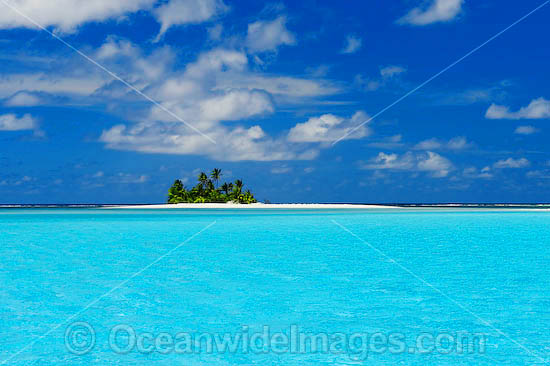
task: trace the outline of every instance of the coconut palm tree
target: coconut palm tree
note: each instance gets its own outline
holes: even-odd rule
[[[237,197],[241,194],[243,186],[243,184],[242,180],[236,180],[234,186],[235,197]]]
[[[216,190],[218,187],[218,182],[222,174],[222,170],[217,168],[216,168],[212,170],[211,177],[216,183]]]
[[[226,183],[224,183],[221,187],[221,191],[225,193],[227,196],[229,193],[230,189],[228,184]]]
[[[170,188],[169,191],[169,196],[168,201],[172,203],[176,203],[184,201],[185,189],[182,182],[182,181],[178,179],[174,183]]]
[[[243,192],[244,184],[242,180],[237,180],[233,183],[224,183],[219,189],[218,187],[221,175],[221,169],[215,169],[210,173],[211,180],[206,173],[201,172],[198,178],[198,184],[189,190],[185,188],[181,180],[176,180],[169,190],[168,201],[170,203],[188,202],[193,203],[218,202],[225,202],[232,201],[245,204],[253,203],[257,202],[250,190]]]
[[[199,183],[204,187],[206,187],[209,179],[208,180],[208,176],[203,172],[201,172],[198,178]]]
[[[214,185],[212,181],[208,179],[207,184],[207,190],[208,192],[212,192],[216,190],[215,189]]]

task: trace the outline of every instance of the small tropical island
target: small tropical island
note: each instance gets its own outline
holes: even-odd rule
[[[224,183],[219,187],[220,179],[222,175],[222,170],[216,168],[210,174],[210,178],[206,173],[201,172],[198,177],[198,184],[188,191],[181,180],[176,180],[170,188],[168,192],[168,203],[172,204],[185,203],[226,203],[230,202],[242,204],[258,203],[249,189],[243,192],[244,185],[242,180],[235,180],[234,183]]]

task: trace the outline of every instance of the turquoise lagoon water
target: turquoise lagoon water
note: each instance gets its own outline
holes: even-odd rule
[[[450,210],[356,211],[220,211],[60,209],[0,209],[0,364],[10,365],[442,365],[539,365],[550,361],[550,212]],[[240,341],[236,349],[208,349],[208,336],[215,342],[225,335]],[[292,336],[320,335],[317,349],[293,343]],[[457,339],[466,337],[473,344],[460,348]]]

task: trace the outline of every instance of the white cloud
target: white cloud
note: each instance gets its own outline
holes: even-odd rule
[[[15,94],[9,98],[4,102],[4,105],[11,107],[35,106],[39,105],[43,103],[43,101],[41,97],[35,93],[25,92],[27,91],[22,91]]]
[[[245,51],[228,48],[217,48],[200,53],[196,59],[182,66],[174,62],[177,54],[170,46],[156,47],[151,51],[146,51],[127,41],[111,37],[101,47],[91,53],[93,57],[184,120],[215,140],[216,146],[164,111],[143,101],[126,87],[78,58],[41,62],[35,74],[16,74],[0,76],[0,98],[7,99],[19,92],[49,96],[77,104],[106,103],[111,112],[125,118],[128,122],[105,129],[99,138],[106,148],[151,153],[198,155],[221,161],[236,161],[249,160],[264,161],[311,160],[318,156],[321,143],[315,144],[289,141],[285,132],[279,137],[269,136],[261,126],[261,119],[275,111],[275,106],[296,103],[313,102],[316,98],[340,93],[342,88],[330,81],[313,78],[296,78],[283,75],[263,74],[249,65],[249,58]]]
[[[228,11],[229,7],[221,0],[171,0],[171,1],[155,9],[154,12],[156,18],[161,25],[160,31],[157,37],[157,41],[172,26],[188,24],[196,24],[208,21]]]
[[[523,126],[519,126],[515,129],[514,133],[516,134],[525,135],[531,135],[536,133],[539,132],[539,129],[538,129],[533,126],[527,125]]]
[[[272,21],[257,21],[248,25],[248,30],[246,38],[246,45],[249,51],[253,53],[272,51],[276,51],[279,46],[284,45],[294,45],[296,42],[295,36],[286,28],[286,16],[280,16]]]
[[[464,0],[431,0],[430,4],[427,6],[416,7],[398,21],[399,24],[407,24],[421,26],[439,22],[445,22],[450,21],[460,14]]]
[[[419,159],[418,164],[418,170],[423,171],[431,172],[433,177],[441,178],[447,176],[453,167],[452,163],[447,159],[433,152],[427,151],[428,157]]]
[[[83,75],[79,76],[73,75],[63,75],[52,73],[41,73],[23,74],[12,74],[0,76],[0,98],[7,98],[24,91],[29,92],[43,92],[58,95],[62,95],[69,94],[75,96],[88,96],[103,85],[104,85],[106,78],[98,77],[93,73],[89,73],[86,77]]]
[[[455,137],[446,142],[435,138],[425,140],[421,142],[414,146],[414,150],[437,150],[441,149],[456,150],[463,150],[468,148],[473,145],[467,141],[465,137],[459,136],[461,137]]]
[[[346,135],[345,139],[360,139],[371,134],[370,129],[364,125],[354,130],[359,125],[370,118],[365,112],[357,111],[351,118],[347,119],[330,114],[326,114],[319,117],[313,117],[303,123],[299,123],[288,132],[288,140],[292,142],[321,142],[323,143],[332,142]]]
[[[362,39],[358,37],[356,37],[352,35],[348,35],[346,39],[346,43],[341,51],[341,53],[346,54],[351,54],[357,52],[362,46]]]
[[[480,87],[479,87],[457,91],[451,91],[447,89],[439,92],[433,93],[432,97],[437,104],[448,105],[467,105],[484,102],[485,103],[504,99],[508,93],[507,89],[512,83],[507,80],[503,80],[493,85]]]
[[[407,69],[403,67],[394,65],[390,65],[382,68],[381,67],[380,74],[383,78],[390,78],[396,75],[398,75],[407,71]]]
[[[305,71],[309,74],[314,77],[324,77],[328,75],[330,70],[331,70],[331,66],[325,64],[321,64],[323,65],[307,67]]]
[[[267,136],[260,126],[253,126],[249,128],[239,127],[231,129],[221,126],[207,132],[209,136],[216,140],[215,146],[203,137],[191,131],[181,123],[149,123],[143,122],[130,127],[118,125],[104,132],[99,140],[106,143],[108,148],[120,150],[126,150],[150,153],[191,155],[204,155],[219,161],[272,161],[295,160],[310,160],[316,158],[318,154],[317,149],[301,149],[282,140],[276,140]]]
[[[522,108],[516,112],[511,112],[509,107],[493,104],[488,109],[485,116],[488,119],[512,119],[516,120],[523,119],[550,119],[550,100],[547,100],[541,97],[530,102],[528,106]]]
[[[137,46],[126,40],[119,40],[111,36],[95,53],[98,60],[104,63],[111,69],[120,69],[119,74],[139,87],[143,87],[143,82],[148,82],[156,80],[166,74],[176,57],[175,52],[168,47],[161,47],[146,55]],[[121,87],[126,91],[130,91],[127,87],[116,82]]]
[[[208,21],[229,10],[222,0],[171,0],[153,9],[158,0],[51,0],[47,1],[41,0],[12,0],[10,3],[21,12],[41,25],[47,27],[55,27],[57,31],[68,33],[75,32],[79,26],[91,22],[101,22],[112,19],[119,20],[130,14],[135,13],[141,10],[152,11],[157,21],[162,25],[157,39],[161,37],[170,27],[185,24],[196,24]],[[38,28],[32,23],[8,8],[0,14],[0,29],[8,29],[21,27],[30,28]]]
[[[373,91],[377,90],[383,86],[383,81],[375,79],[372,79],[363,75],[359,74],[354,77],[354,84],[360,89],[366,91]]]
[[[377,157],[371,159],[369,163],[363,164],[360,166],[364,169],[373,170],[413,170],[415,166],[414,158],[413,154],[409,152],[401,156],[395,153],[389,154],[383,153],[385,152],[380,152]]]
[[[255,160],[260,161],[295,160],[307,160],[315,158],[318,153],[318,149],[289,143],[284,137],[277,139],[268,136],[260,126],[224,125],[223,121],[245,120],[260,115],[272,113],[274,108],[269,91],[261,88],[250,88],[247,80],[256,78],[248,69],[248,59],[243,52],[219,48],[200,54],[197,60],[187,65],[183,72],[172,73],[149,86],[148,90],[151,96],[162,103],[181,118],[194,126],[216,141],[215,145],[157,107],[152,107],[148,114],[132,125],[117,125],[103,132],[100,139],[108,148],[153,153],[202,155],[216,160],[227,161]],[[263,81],[269,82],[269,77],[263,77]]]
[[[461,136],[462,137],[457,137],[453,138],[447,142],[446,147],[451,150],[462,150],[468,148],[472,146],[472,144],[467,141],[466,138]]]
[[[14,131],[29,130],[33,130],[38,128],[38,123],[36,119],[30,115],[26,114],[21,117],[18,117],[14,114],[5,114],[0,116],[0,131]]]
[[[107,148],[151,153],[199,155],[222,161],[235,161],[250,160],[263,161],[308,160],[313,159],[319,154],[319,148],[308,144],[289,141],[285,136],[274,138],[267,135],[260,125],[252,121],[250,126],[243,126],[241,122],[273,113],[276,105],[271,99],[277,99],[277,105],[286,102],[298,103],[303,100],[336,93],[341,90],[323,81],[282,76],[265,76],[250,70],[247,55],[243,52],[230,49],[218,48],[201,53],[196,60],[190,63],[182,70],[174,71],[170,62],[152,62],[150,56],[145,55],[134,46],[120,41],[110,40],[98,53],[99,57],[111,67],[129,70],[130,75],[139,75],[133,78],[152,97],[178,116],[216,141],[215,145],[158,107],[151,107],[146,111],[133,111],[133,122],[126,125],[118,125],[104,131],[100,138]],[[149,72],[145,70],[149,64],[161,71]],[[171,51],[167,49],[165,58],[170,59]],[[224,124],[225,121],[239,121],[234,124]],[[112,93],[114,99],[121,96]]]
[[[407,171],[428,172],[433,178],[440,178],[447,177],[454,168],[453,164],[449,160],[438,154],[430,151],[420,153],[416,153],[408,152],[402,155],[394,154],[379,153],[378,156],[365,163],[361,163],[360,168],[368,170],[382,170]]]
[[[136,12],[142,9],[150,9],[156,0],[50,0],[46,1],[42,0],[11,0],[10,4],[19,11],[43,26],[48,27],[54,27],[59,31],[68,33],[73,32],[81,25],[88,22],[99,22],[111,19],[119,19],[127,14]],[[12,10],[4,7],[0,15],[0,28],[5,29],[24,27],[27,28],[36,28],[36,26]]]
[[[397,134],[397,135],[390,136],[388,139],[389,142],[396,143],[400,143],[402,140],[402,136],[401,134]]]
[[[199,59],[188,64],[184,70],[174,62],[178,53],[170,47],[157,47],[152,51],[146,52],[128,41],[110,37],[100,48],[93,52],[93,57],[114,72],[160,102],[181,103],[182,99],[197,99],[210,90],[216,94],[235,89],[258,89],[271,95],[277,104],[303,103],[306,97],[310,103],[313,98],[341,93],[342,87],[331,81],[314,78],[299,78],[280,75],[266,75],[249,70],[247,53],[229,49],[219,48],[199,54]],[[45,103],[53,101],[57,103],[69,102],[73,104],[108,103],[119,109],[125,106],[119,102],[123,99],[135,101],[139,98],[128,88],[120,82],[114,81],[106,74],[76,57],[72,59],[49,59],[37,61],[27,66],[32,69],[43,70],[46,65],[46,70],[29,74],[12,74],[0,75],[0,98],[4,102],[18,93],[25,93],[41,97]],[[197,96],[197,90],[202,91]]]
[[[125,173],[118,173],[114,179],[117,183],[126,184],[141,184],[145,183],[149,180],[149,176],[145,175],[136,175]]]
[[[264,92],[256,90],[232,90],[222,95],[205,100],[200,103],[201,115],[208,120],[238,120],[266,113],[274,113],[274,107],[268,94]]]
[[[292,168],[286,165],[284,165],[282,166],[274,167],[271,169],[271,173],[274,174],[285,174],[293,170],[292,169]]]
[[[509,159],[501,160],[497,161],[493,166],[494,168],[499,169],[503,169],[510,168],[514,169],[523,168],[530,166],[530,161],[525,158],[513,159],[515,158],[507,158]]]
[[[385,149],[391,149],[403,147],[404,145],[402,142],[402,136],[403,135],[399,134],[398,135],[390,136],[381,140],[381,141],[369,143],[368,145],[369,147]]]
[[[294,102],[298,102],[300,98],[308,98],[332,95],[339,93],[342,89],[339,86],[324,80],[315,80],[281,76],[264,76],[256,74],[244,74],[236,75],[228,73],[219,76],[217,88],[222,90],[230,87],[237,88],[243,88],[263,90],[271,94],[275,97],[289,103]]]
[[[431,139],[422,141],[413,147],[417,150],[436,150],[442,148],[442,143],[438,140],[434,138]]]
[[[480,171],[475,167],[471,167],[465,168],[463,172],[463,176],[466,178],[473,179],[489,179],[493,178],[492,170],[490,167],[486,166]]]
[[[221,24],[217,24],[207,29],[208,37],[210,40],[217,41],[221,40],[223,31],[223,27]]]
[[[370,78],[360,74],[356,75],[354,79],[354,84],[361,89],[367,91],[374,91],[389,84],[391,82],[398,81],[396,77],[401,74],[405,73],[407,69],[403,67],[394,65],[388,65],[390,66],[380,67],[380,77]]]

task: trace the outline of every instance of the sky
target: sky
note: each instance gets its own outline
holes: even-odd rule
[[[0,203],[164,203],[168,188],[177,178],[190,188],[201,171],[222,168],[222,180],[242,179],[260,201],[283,202],[427,203],[446,202],[550,202],[550,45],[548,41],[550,4],[539,8],[544,0],[447,0],[345,1],[315,0],[268,2],[239,0],[0,0]]]

